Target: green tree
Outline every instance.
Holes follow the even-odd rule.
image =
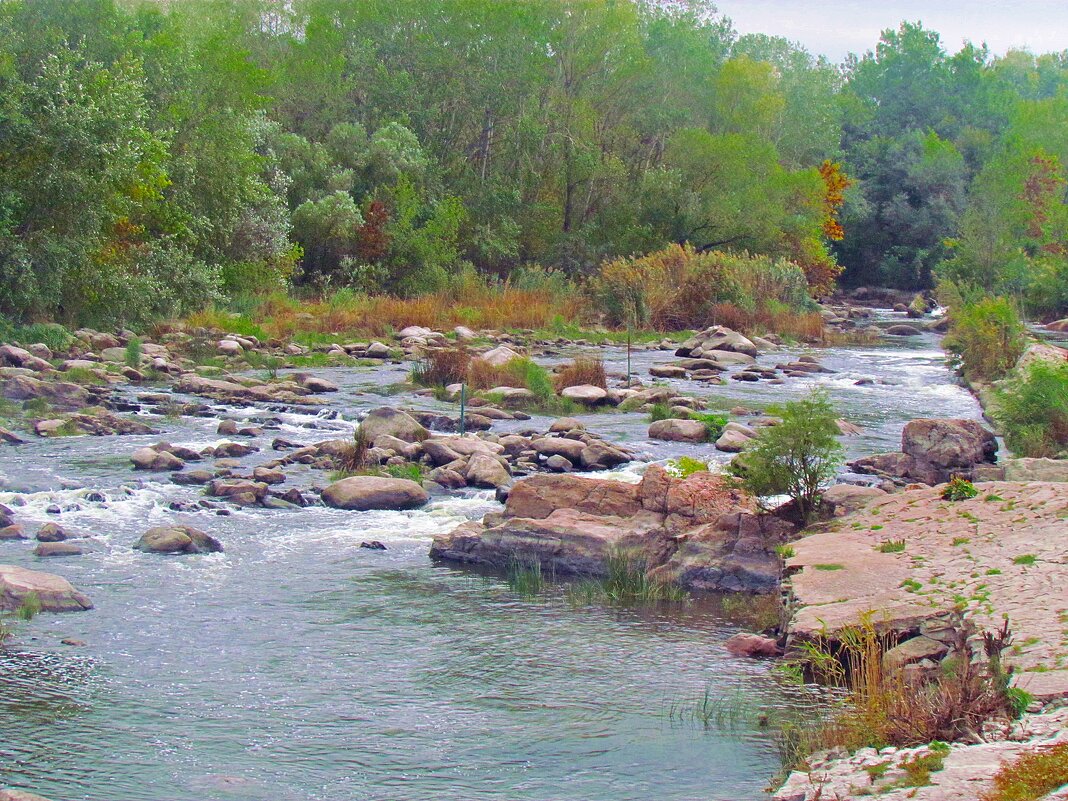
[[[836,413],[825,391],[815,391],[806,398],[786,403],[777,413],[783,418],[781,424],[762,429],[753,446],[746,451],[735,467],[748,491],[758,498],[786,494],[796,503],[799,514],[807,522],[812,520],[818,508],[820,491],[835,476],[843,458]]]

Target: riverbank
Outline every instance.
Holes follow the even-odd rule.
[[[332,478],[322,442],[351,442],[359,421],[383,406],[408,410],[439,440],[455,436],[460,404],[410,385],[409,371],[433,342],[458,342],[462,332],[427,333],[305,346],[213,332],[177,332],[134,346],[128,334],[87,334],[81,351],[39,355],[53,370],[7,366],[2,380],[40,390],[41,398],[16,399],[21,445],[5,445],[1,499],[27,538],[0,543],[1,561],[61,575],[93,600],[93,611],[39,618],[21,627],[0,665],[10,745],[21,767],[1,780],[61,799],[72,782],[86,798],[161,801],[179,797],[331,797],[340,788],[393,797],[550,798],[564,768],[589,799],[637,798],[631,783],[640,775],[642,797],[721,792],[722,799],[756,798],[779,763],[767,730],[666,726],[662,707],[708,694],[719,699],[743,692],[758,706],[789,709],[806,701],[804,692],[782,684],[770,664],[731,656],[724,643],[744,626],[704,603],[632,610],[524,598],[499,575],[459,570],[426,559],[433,538],[502,510],[491,489],[430,487],[426,505],[406,511],[332,509],[317,500]],[[630,372],[667,398],[690,398],[747,426],[757,425],[765,408],[824,386],[858,432],[842,438],[851,459],[897,447],[904,424],[914,416],[977,417],[979,409],[947,376],[933,335],[923,334],[856,348],[773,345],[718,372],[721,383],[699,380],[693,367],[655,381],[651,370],[680,362],[677,342],[654,341],[630,352]],[[508,413],[468,439],[508,448],[508,437],[597,437],[631,457],[600,475],[633,480],[647,464],[688,454],[720,465],[734,456],[709,444],[651,439],[648,409],[602,404],[574,412],[581,429],[549,432],[556,417],[490,403]],[[549,371],[583,356],[602,359],[611,391],[626,390],[627,349],[521,334],[475,331],[471,349],[482,354],[502,345],[528,355]],[[217,539],[223,551],[166,556],[132,549],[149,528],[189,525]],[[285,479],[248,506],[171,479],[205,470],[213,480],[256,480],[256,470],[279,471]],[[151,432],[107,433],[35,430],[38,421],[96,414],[93,406]],[[56,523],[84,553],[60,558],[33,555],[44,524]],[[165,442],[184,468],[135,472],[131,454]],[[27,698],[81,710],[60,733],[49,714],[26,713]],[[544,473],[549,453],[505,459],[518,481],[527,461]],[[355,780],[337,755],[369,754]],[[264,503],[294,489],[309,505]],[[163,750],[146,766],[142,743],[155,738]],[[905,319],[876,312],[868,321],[884,328]],[[414,777],[410,795],[393,783],[400,773]],[[61,410],[67,395],[92,405]],[[307,648],[321,655],[322,667],[308,666]],[[827,371],[778,368],[814,362]],[[451,733],[447,752],[438,733],[446,722]],[[250,745],[237,732],[265,732]],[[377,540],[386,551],[359,547]]]

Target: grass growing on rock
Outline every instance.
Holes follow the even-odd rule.
[[[603,389],[607,389],[607,377],[604,365],[601,360],[587,357],[579,357],[569,364],[563,366],[553,377],[553,384],[557,391],[573,386],[590,385]]]
[[[994,777],[993,788],[982,796],[982,801],[1035,801],[1068,783],[1068,744],[1062,744],[1037,750],[1001,767]]]

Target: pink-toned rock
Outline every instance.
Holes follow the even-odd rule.
[[[30,570],[12,565],[0,565],[0,609],[9,610],[17,609],[31,594],[36,595],[43,611],[54,612],[83,611],[92,608],[92,604],[88,597],[74,588],[67,580],[57,575],[44,572]]]
[[[558,509],[571,509],[596,515],[626,517],[636,514],[641,510],[639,486],[616,481],[576,477],[565,475],[535,475],[516,483],[511,489],[505,509],[505,516],[533,519],[543,519]]]
[[[727,640],[726,645],[728,652],[735,656],[744,657],[771,657],[778,656],[781,652],[775,640],[764,636],[750,633],[739,633]]]

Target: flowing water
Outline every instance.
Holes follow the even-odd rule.
[[[573,607],[558,589],[534,599],[516,596],[502,578],[431,563],[426,553],[433,534],[499,507],[487,491],[438,496],[422,511],[354,513],[315,507],[299,510],[173,511],[171,504],[196,503],[199,490],[133,476],[127,454],[161,436],[42,439],[0,452],[0,498],[30,530],[49,519],[89,536],[86,556],[39,561],[27,542],[0,542],[0,561],[60,573],[92,597],[96,609],[80,614],[44,615],[18,627],[17,639],[0,655],[0,785],[28,788],[59,801],[307,800],[604,801],[758,799],[779,765],[771,734],[749,712],[803,708],[807,694],[781,681],[767,662],[732,658],[722,642],[745,625],[714,601],[643,610]],[[845,442],[851,456],[897,448],[903,423],[916,416],[978,417],[976,402],[950,380],[935,339],[924,337],[876,348],[820,350],[821,361],[836,372],[774,385],[731,382],[721,388],[675,381],[684,391],[709,398],[711,408],[762,407],[801,395],[815,383],[825,385],[844,416],[865,429]],[[343,386],[321,414],[216,406],[217,415],[258,421],[269,426],[248,466],[268,460],[273,436],[304,442],[350,436],[359,411],[414,399],[373,393],[404,378],[402,367],[318,371]],[[146,528],[175,520],[208,530],[226,545],[222,554],[174,557],[141,554],[130,547]],[[648,442],[642,415],[584,414],[587,426],[656,460],[684,452],[722,461],[710,447]],[[146,418],[171,442],[199,448],[219,441],[216,418]],[[325,476],[301,468],[288,470],[287,486],[322,486]],[[639,352],[631,364],[640,375],[671,354]],[[624,349],[599,350],[611,370],[625,371]],[[707,692],[714,712],[705,726],[690,713]],[[497,431],[546,427],[547,419],[495,425]],[[358,548],[372,538],[388,545],[385,552]],[[62,638],[85,640],[84,648],[59,645]],[[419,397],[423,408],[456,409]]]

